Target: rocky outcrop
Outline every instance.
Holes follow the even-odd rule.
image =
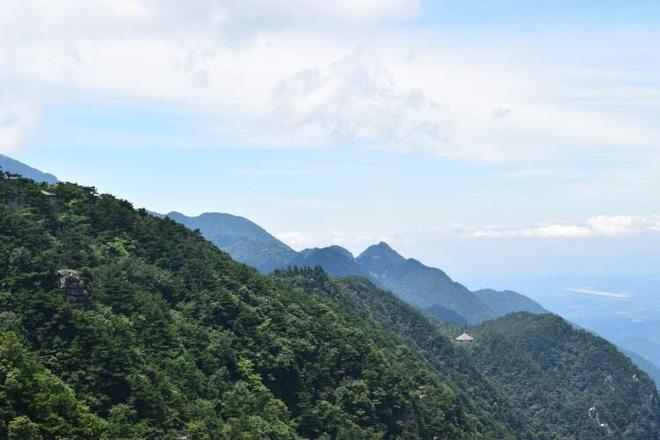
[[[62,269],[57,272],[59,277],[59,286],[63,291],[64,298],[75,307],[85,307],[88,303],[88,293],[85,288],[79,271],[68,269]]]

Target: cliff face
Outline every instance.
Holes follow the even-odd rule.
[[[84,282],[81,277],[81,273],[79,271],[68,269],[62,269],[57,272],[59,277],[58,284],[60,289],[62,289],[64,298],[72,305],[78,307],[85,307],[88,303],[88,293],[84,286]]]

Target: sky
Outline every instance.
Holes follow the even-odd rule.
[[[191,0],[184,2],[172,0],[0,0],[0,152],[67,180],[90,185],[158,212],[229,212],[253,220],[295,248],[339,244],[357,253],[376,241],[386,240],[405,255],[442,268],[472,287],[524,277],[554,274],[654,274],[660,263],[660,1],[383,0]]]

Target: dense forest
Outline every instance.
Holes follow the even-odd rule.
[[[474,347],[458,347],[447,337],[456,327],[443,327],[387,292],[358,277],[331,279],[320,269],[288,269],[266,277],[232,259],[200,235],[171,220],[158,218],[123,201],[68,182],[50,185],[0,173],[0,439],[299,439],[497,439],[594,438],[592,432],[624,439],[658,439],[659,400],[650,380],[604,341],[562,326],[566,339],[581,337],[575,345],[555,344],[550,355],[540,354],[537,328],[545,323],[529,314],[503,318],[500,329],[511,327],[521,337],[503,348],[488,340],[488,323],[474,330],[478,337]],[[558,358],[581,361],[567,371],[573,378],[561,381],[547,371]],[[564,415],[592,399],[599,399],[586,418]],[[605,377],[594,367],[608,361]],[[506,340],[493,328],[494,341]],[[588,350],[581,359],[573,351]],[[589,395],[580,397],[589,383]],[[528,375],[519,369],[533,367]],[[561,392],[548,392],[561,385]]]
[[[255,268],[265,275],[276,269],[285,269],[292,266],[305,267],[319,266],[331,276],[339,277],[356,275],[367,278],[377,285],[393,293],[408,303],[420,308],[439,319],[472,324],[499,317],[513,312],[524,311],[535,313],[545,313],[543,307],[528,297],[512,291],[496,291],[489,289],[472,292],[468,288],[452,279],[440,269],[427,266],[412,258],[405,258],[384,242],[369,246],[356,258],[350,251],[337,245],[304,249],[297,252],[259,226],[245,218],[223,213],[205,213],[195,217],[189,217],[177,212],[170,212],[166,216],[192,229],[198,229],[204,237],[226,252],[234,259]],[[151,213],[163,218],[161,214]]]
[[[512,400],[513,404],[523,412],[529,426],[541,439],[574,438],[597,440],[608,437],[621,438],[658,438],[660,434],[660,419],[657,412],[658,397],[654,383],[612,344],[584,330],[576,329],[561,318],[552,314],[536,315],[517,313],[481,325],[471,330],[477,341],[471,348],[472,358],[479,369],[487,374]]]

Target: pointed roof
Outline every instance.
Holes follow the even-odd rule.
[[[473,337],[466,333],[463,333],[454,340],[463,342],[468,341],[473,341],[474,339]]]

